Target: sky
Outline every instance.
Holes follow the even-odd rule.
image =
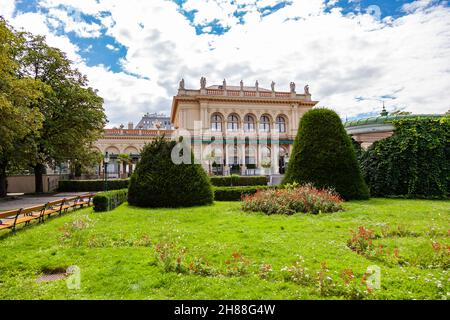
[[[319,101],[318,106],[336,110],[343,119],[353,119],[379,114],[384,100],[388,111],[403,110],[421,114],[442,113],[450,110],[450,7],[448,1],[426,0],[409,1],[395,0],[198,0],[39,0],[0,0],[0,14],[15,28],[46,36],[49,44],[66,52],[76,67],[88,77],[90,84],[104,98],[109,128],[132,121],[136,124],[146,112],[170,113],[172,97],[176,95],[179,81],[184,77],[187,89],[199,89],[201,76],[206,76],[207,85],[221,84],[225,77],[229,85],[238,85],[241,78],[247,86],[258,80],[261,87],[270,88],[270,82],[275,81],[277,91],[289,91],[289,82],[295,82],[301,94],[305,85],[309,85],[312,98]]]

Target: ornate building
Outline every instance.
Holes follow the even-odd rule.
[[[237,173],[247,175],[253,175],[273,173],[283,173],[291,152],[294,139],[297,133],[299,121],[302,115],[318,103],[310,98],[309,86],[305,86],[302,93],[297,93],[295,83],[290,83],[290,91],[277,91],[273,81],[270,90],[260,87],[258,81],[252,86],[247,86],[241,81],[239,86],[227,86],[225,79],[221,85],[214,85],[207,87],[205,78],[200,78],[200,89],[186,89],[182,79],[177,95],[173,97],[170,120],[162,116],[145,115],[135,128],[130,122],[127,130],[123,124],[119,128],[105,129],[104,136],[96,142],[95,148],[103,154],[107,152],[111,160],[108,166],[108,177],[126,177],[132,172],[139,158],[140,152],[144,145],[163,133],[168,137],[174,137],[183,132],[189,134],[196,158],[201,159],[205,170],[215,174],[224,174]],[[118,158],[122,154],[128,154],[132,161],[125,163]],[[97,169],[97,173],[102,175],[103,163]],[[168,128],[175,128],[175,130],[165,130]],[[170,122],[165,124],[162,120]]]
[[[204,168],[217,174],[239,173],[244,174],[283,173],[298,129],[299,121],[303,114],[315,106],[318,102],[312,100],[308,85],[304,87],[304,92],[297,94],[295,83],[290,83],[290,91],[276,91],[273,81],[270,90],[259,87],[258,81],[252,86],[247,86],[241,81],[239,86],[228,86],[225,79],[222,85],[206,86],[206,79],[201,77],[199,89],[186,89],[184,80],[181,80],[178,93],[173,99],[171,115],[171,120],[176,130],[186,130],[193,138],[194,152],[197,158],[202,157]]]

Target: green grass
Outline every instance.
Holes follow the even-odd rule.
[[[367,201],[346,202],[344,212],[316,215],[272,216],[241,212],[239,202],[222,202],[209,206],[186,209],[137,209],[124,204],[112,212],[94,213],[91,208],[77,211],[58,218],[53,218],[42,224],[19,229],[15,235],[8,231],[0,233],[0,299],[330,299],[350,298],[346,294],[334,291],[328,294],[319,290],[316,275],[322,262],[327,263],[330,278],[341,287],[345,287],[339,275],[343,269],[351,268],[355,276],[355,283],[359,283],[369,265],[378,265],[381,269],[381,288],[364,297],[371,299],[441,299],[449,296],[448,253],[439,261],[444,264],[438,267],[429,265],[427,259],[433,259],[432,240],[449,246],[450,203],[445,201],[371,199]],[[384,224],[395,228],[400,224],[407,234],[400,236],[383,237],[373,240],[376,246],[382,244],[391,250],[398,247],[403,263],[382,258],[368,258],[347,248],[347,241],[351,236],[350,231],[362,225],[379,233]],[[81,289],[69,291],[64,280],[42,283],[35,281],[46,270],[77,265],[81,271]],[[166,268],[155,252],[156,244],[173,244],[171,253],[178,257],[184,249],[181,274],[173,271],[174,261],[169,260]],[[302,256],[312,280],[304,284],[298,284],[281,268],[292,265]],[[187,268],[192,261],[203,259],[203,268],[215,271],[213,275],[192,274]],[[259,270],[262,264],[270,264],[273,270],[265,279]],[[244,257],[236,263],[227,264],[227,260],[233,260],[233,254]],[[231,266],[241,266],[238,271],[231,275]]]

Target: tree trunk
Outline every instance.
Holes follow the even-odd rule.
[[[35,182],[35,192],[38,193],[42,193],[44,192],[43,183],[43,175],[45,171],[45,166],[42,164],[37,164],[34,166]]]
[[[6,170],[6,166],[2,164],[0,168],[0,198],[3,198],[7,196],[7,179]]]

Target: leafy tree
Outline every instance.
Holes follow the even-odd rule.
[[[128,196],[128,200],[131,205],[142,207],[186,207],[213,203],[213,194],[210,181],[200,164],[174,164],[171,157],[172,150],[176,145],[176,141],[168,141],[163,137],[159,137],[150,144],[146,145],[143,149],[141,155],[141,159],[131,177]],[[191,152],[191,158],[193,161],[193,155]]]
[[[374,143],[362,156],[362,166],[364,176],[373,194],[378,196],[445,197],[450,196],[450,116],[444,116],[440,118],[430,118],[418,117],[414,119],[405,119],[392,122],[396,128],[393,136]]]
[[[287,172],[282,184],[297,182],[302,184],[307,183],[312,183],[319,188],[334,188],[344,199],[367,199],[369,195],[368,189],[362,177],[355,151],[350,138],[347,134],[338,115],[334,111],[326,109],[313,109],[304,114],[300,121],[299,130],[295,140],[293,149]]]
[[[44,93],[44,98],[39,104],[34,104],[34,108],[38,108],[44,118],[42,127],[37,134],[32,136],[36,152],[30,157],[30,165],[34,168],[36,192],[43,192],[43,176],[47,164],[59,163],[69,159],[80,159],[88,153],[90,144],[99,138],[106,122],[103,106],[103,99],[97,95],[97,91],[89,87],[87,78],[78,71],[72,67],[71,63],[64,53],[47,45],[44,37],[27,34],[26,53],[23,59],[20,71],[22,76],[38,80],[47,85],[50,89]]]
[[[20,60],[24,53],[25,49],[24,45],[25,39],[22,34],[15,31],[0,16],[0,128],[0,197],[5,197],[7,193],[7,169],[12,164],[17,167],[24,165],[27,156],[34,151],[28,137],[31,135],[38,135],[38,131],[42,126],[42,115],[39,110],[35,105],[42,101],[43,93],[46,89],[45,85],[39,81],[28,77],[23,77],[19,75],[20,64]]]

